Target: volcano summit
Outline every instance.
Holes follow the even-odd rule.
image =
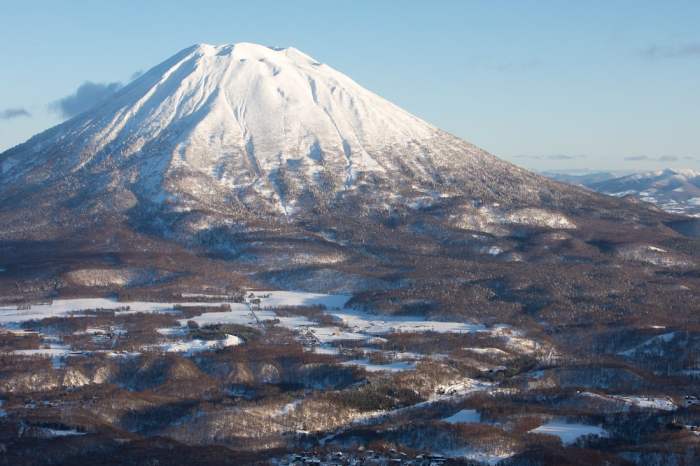
[[[192,211],[217,219],[254,215],[301,216],[312,211],[318,213],[351,198],[353,204],[370,209],[419,202],[426,197],[466,196],[479,201],[532,206],[574,196],[574,204],[591,196],[582,190],[567,188],[502,161],[480,149],[429,124],[367,90],[343,74],[293,48],[278,49],[247,43],[217,46],[203,44],[187,48],[145,73],[103,104],[0,154],[0,209],[18,227],[27,228],[39,204],[57,221],[60,213],[92,222],[97,217],[149,212],[185,214]]]

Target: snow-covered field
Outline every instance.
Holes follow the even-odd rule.
[[[257,322],[255,316],[257,315],[258,319],[263,320],[271,320],[275,318],[275,314],[270,311],[256,311],[254,316],[246,305],[242,304],[232,304],[231,311],[223,312],[209,312],[187,319],[180,319],[179,322],[182,326],[186,326],[188,321],[196,322],[200,326],[204,326],[222,324],[232,324],[248,326],[254,326]]]
[[[559,437],[564,445],[569,445],[574,443],[579,438],[587,435],[606,436],[607,432],[599,426],[577,423],[571,423],[559,420],[552,420],[530,431],[530,433],[551,435]]]
[[[508,356],[508,353],[498,348],[492,347],[486,347],[482,348],[463,348],[464,351],[466,351],[481,355],[502,356]]]
[[[673,411],[679,408],[671,398],[665,396],[623,395],[610,395],[587,392],[581,392],[580,395],[585,397],[594,398],[605,401],[616,402],[622,405],[625,410],[626,410],[633,406],[642,409],[652,409],[666,411]]]
[[[453,424],[462,423],[477,423],[481,422],[481,417],[480,413],[476,410],[472,409],[463,409],[454,414],[453,415],[443,419],[443,421]]]
[[[208,340],[194,339],[190,341],[179,341],[171,343],[165,343],[158,346],[164,350],[164,351],[182,353],[189,355],[204,351],[209,351],[221,349],[226,347],[235,346],[242,344],[243,340],[237,336],[227,335],[224,339],[218,340]]]
[[[319,305],[324,306],[328,309],[339,309],[343,308],[350,298],[350,296],[341,294],[337,295],[291,291],[259,291],[254,293],[261,301],[260,308],[276,308],[290,306],[315,306]]]
[[[37,432],[37,436],[41,438],[51,438],[73,436],[81,436],[86,434],[73,429],[60,429],[44,428],[40,428]]]
[[[119,302],[113,299],[101,298],[82,298],[78,299],[61,299],[48,303],[32,305],[30,309],[19,309],[15,306],[6,306],[0,307],[0,326],[10,326],[34,320],[39,320],[52,317],[68,317],[75,313],[83,313],[96,310],[113,310],[119,313],[139,313],[176,312],[175,305],[190,306],[216,307],[235,304],[226,302],[212,303],[199,303],[195,302],[183,303],[135,302]]]
[[[432,321],[421,319],[420,317],[400,316],[380,316],[358,311],[335,311],[330,314],[341,320],[344,324],[352,329],[356,332],[375,335],[379,334],[397,332],[425,332],[429,331],[443,333],[471,333],[485,330],[486,326],[479,324],[473,324],[458,322]]]
[[[533,342],[522,337],[508,326],[487,327],[478,323],[427,320],[420,316],[391,316],[344,308],[350,297],[342,294],[326,294],[290,291],[255,291],[248,293],[245,303],[234,303],[225,301],[172,303],[135,301],[121,302],[104,298],[61,299],[48,303],[33,305],[28,309],[13,307],[0,307],[0,326],[17,333],[25,322],[53,317],[79,316],[98,310],[114,310],[118,315],[141,313],[165,313],[180,314],[178,307],[209,307],[217,311],[179,319],[175,327],[155,329],[164,340],[144,347],[143,352],[158,349],[169,352],[178,352],[188,355],[203,351],[210,351],[244,343],[237,335],[229,335],[223,340],[208,341],[188,339],[188,327],[193,322],[199,327],[226,324],[254,327],[269,323],[291,330],[310,350],[327,354],[339,354],[337,345],[344,341],[363,341],[374,343],[384,341],[380,335],[397,332],[424,332],[457,333],[489,332],[494,336],[503,338],[508,347],[516,352],[533,352]],[[411,357],[399,357],[391,354],[389,364],[375,364],[358,357],[346,364],[361,366],[370,371],[401,371],[415,369],[415,361],[432,356],[415,354]],[[70,356],[73,351],[81,351],[81,348],[71,348],[58,341],[39,349],[14,351],[14,354],[51,357],[56,360]],[[294,315],[293,307],[322,306],[324,312],[338,321],[337,325],[320,324],[303,315]],[[110,327],[110,329],[90,329],[78,333],[88,333],[96,340],[121,332]],[[222,299],[227,297],[193,293],[182,295],[186,298]],[[497,348],[472,349],[478,353],[506,354]],[[282,316],[277,314],[276,309],[286,308]],[[220,310],[223,305],[229,310]]]
[[[677,409],[676,405],[672,400],[667,397],[649,396],[633,396],[615,395],[610,397],[628,404],[644,409],[653,409],[667,411],[673,411]]]
[[[514,452],[506,449],[496,449],[492,452],[477,449],[469,447],[453,450],[446,452],[446,456],[453,458],[461,458],[479,462],[479,464],[485,463],[491,465],[495,465],[509,458],[514,455]]]
[[[383,371],[390,372],[398,372],[415,369],[415,363],[404,361],[398,361],[385,364],[375,364],[366,359],[362,359],[360,360],[352,360],[341,363],[344,365],[358,366],[363,368],[369,372],[379,372]]]

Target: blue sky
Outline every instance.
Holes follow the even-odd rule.
[[[102,84],[128,81],[135,72],[148,69],[183,48],[201,42],[218,44],[244,41],[280,46],[294,46],[354,78],[357,82],[432,123],[513,162],[534,169],[604,169],[629,170],[683,167],[700,168],[700,1],[446,1],[224,1],[100,1],[41,2],[4,0],[0,6],[0,55],[3,64],[0,91],[0,150],[6,149],[63,120],[52,103],[72,94],[86,81]]]

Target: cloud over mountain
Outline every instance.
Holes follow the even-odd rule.
[[[60,115],[65,118],[70,118],[93,108],[106,101],[124,86],[121,82],[101,83],[97,83],[86,81],[77,88],[75,92],[53,102],[49,105],[51,109]]]
[[[0,119],[12,119],[22,117],[30,117],[31,115],[26,109],[22,108],[8,108],[0,111]]]

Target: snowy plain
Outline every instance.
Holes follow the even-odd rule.
[[[369,343],[381,340],[380,335],[395,332],[419,332],[468,333],[489,331],[483,324],[427,320],[419,316],[397,316],[377,315],[362,311],[344,308],[351,296],[290,291],[251,291],[245,303],[236,303],[225,301],[201,302],[147,302],[143,301],[121,302],[105,298],[59,299],[52,302],[32,305],[28,309],[11,306],[0,307],[0,327],[4,327],[7,331],[22,332],[21,327],[24,323],[54,317],[66,317],[86,315],[102,310],[112,310],[118,315],[141,313],[180,313],[178,307],[209,307],[218,310],[178,320],[179,327],[157,328],[157,333],[168,339],[164,343],[143,347],[144,351],[156,349],[192,355],[202,351],[211,351],[244,343],[238,336],[229,335],[223,340],[208,341],[187,339],[187,327],[193,322],[202,327],[220,324],[231,324],[253,327],[259,326],[266,322],[272,322],[316,343],[312,350],[329,354],[338,354],[336,345],[344,341],[365,341]],[[364,359],[352,360],[346,364],[363,367],[368,371],[401,371],[415,369],[415,360],[426,355],[392,355],[395,359],[387,364],[373,364]],[[274,309],[300,307],[302,306],[318,306],[338,321],[338,326],[320,325],[306,317],[287,312],[279,316]],[[56,362],[81,349],[62,345],[58,341],[38,349],[13,351],[18,355],[52,357]],[[104,329],[89,329],[85,331],[95,338],[101,338],[108,332]],[[184,294],[182,297],[216,299],[215,295],[195,294]],[[503,327],[497,327],[496,331],[503,334]],[[221,311],[221,306],[226,306],[229,310]],[[53,337],[41,335],[44,340]],[[118,328],[111,333],[118,333]]]
[[[561,420],[550,420],[550,421],[534,429],[530,430],[530,433],[552,435],[560,438],[564,445],[570,445],[576,442],[579,438],[587,435],[606,436],[607,432],[599,426],[579,423],[572,423]]]

